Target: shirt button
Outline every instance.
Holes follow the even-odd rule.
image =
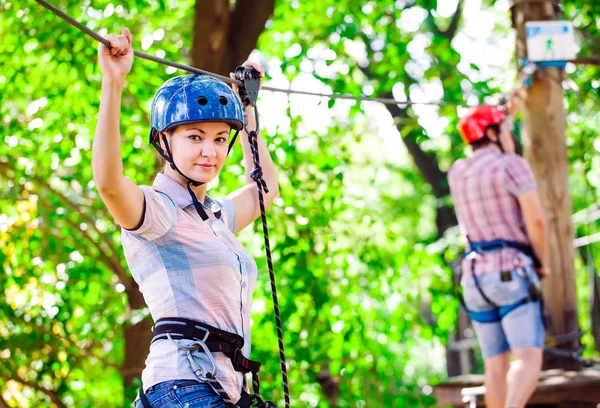
[[[244,288],[244,290],[247,286],[248,285],[244,282],[243,284],[242,282],[242,288]]]

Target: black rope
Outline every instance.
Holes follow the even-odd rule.
[[[146,53],[134,50],[134,55],[140,58],[193,73],[204,75],[208,75],[219,79],[227,83],[241,85],[241,81],[232,80],[231,78],[193,67],[163,59]],[[78,21],[71,17],[61,10],[51,5],[43,0],[34,0],[39,4],[70,24],[77,28],[92,38],[106,46],[107,48],[112,49],[109,41],[104,37],[78,22]]]
[[[290,399],[286,363],[281,320],[273,265],[270,245],[263,191],[267,193],[269,192],[267,184],[262,177],[263,175],[259,155],[258,138],[259,120],[257,110],[255,106],[254,110],[256,123],[256,130],[250,131],[246,128],[248,135],[248,139],[253,159],[253,169],[250,175],[252,179],[256,182],[260,207],[266,254],[270,280],[275,315],[280,357],[281,372],[284,390],[285,407],[290,408]]]
[[[457,103],[441,102],[398,101],[393,98],[382,98],[363,96],[357,96],[337,94],[329,94],[272,87],[263,85],[262,89],[269,91],[290,94],[297,94],[336,99],[377,102],[384,104],[409,106],[410,105],[452,106],[457,107],[466,105]],[[242,81],[183,64],[171,61],[142,52],[134,50],[133,54],[137,57],[194,74],[207,75],[221,80],[227,83],[242,86]],[[110,49],[112,48],[108,40],[102,36],[85,26],[59,9],[51,5],[44,0],[34,0],[39,4],[73,26]]]

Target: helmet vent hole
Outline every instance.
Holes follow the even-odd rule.
[[[200,96],[197,100],[198,104],[203,106],[208,104],[208,99],[204,96]]]
[[[226,97],[224,96],[220,96],[219,99],[219,103],[220,101],[221,105],[227,105],[228,101]]]

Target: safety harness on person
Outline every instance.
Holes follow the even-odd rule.
[[[264,401],[260,395],[258,372],[261,366],[260,362],[250,360],[243,356],[242,351],[244,344],[244,339],[237,334],[222,330],[207,324],[193,320],[181,318],[162,318],[157,321],[153,327],[153,336],[152,343],[161,340],[167,340],[173,342],[177,347],[186,351],[187,358],[195,374],[200,382],[208,383],[221,397],[228,407],[234,407],[245,408],[253,406],[267,408],[275,406],[271,401]],[[244,374],[251,373],[253,386],[253,395],[248,393],[242,388],[240,399],[236,402],[232,401],[216,377],[217,364],[211,353],[221,352],[230,359],[234,369]],[[193,351],[206,353],[211,364],[211,369],[206,371],[194,360]],[[139,396],[144,408],[152,408],[142,389],[140,389]],[[189,340],[193,342],[188,345],[181,345],[177,340]]]
[[[208,383],[221,397],[227,406],[240,408],[255,407],[267,408],[276,407],[272,401],[264,401],[260,395],[258,373],[261,363],[247,359],[242,353],[245,339],[237,334],[225,331],[199,321],[174,317],[166,317],[158,320],[153,327],[153,334],[152,344],[156,341],[170,341],[179,348],[186,351],[188,361],[199,382]],[[232,148],[239,133],[244,127],[245,119],[243,109],[232,89],[223,82],[208,76],[192,75],[184,75],[167,80],[156,93],[152,106],[150,142],[175,171],[188,180],[187,186],[195,208],[204,222],[209,218],[203,205],[198,200],[191,187],[204,184],[185,175],[175,163],[165,132],[181,124],[193,122],[225,122],[230,124],[235,133],[229,145],[228,154]],[[230,359],[234,369],[244,374],[251,373],[253,394],[241,389],[241,398],[237,401],[232,401],[216,377],[217,364],[211,353],[221,352]],[[205,372],[194,359],[193,352],[205,353],[212,365],[211,370]],[[141,386],[139,397],[144,408],[152,408]],[[180,344],[178,340],[190,340],[189,345]],[[258,93],[259,79],[253,85]],[[240,86],[240,94],[244,95],[246,90]],[[220,218],[220,211],[215,211],[215,217]],[[160,145],[160,135],[165,149]]]
[[[533,249],[530,245],[514,241],[500,239],[482,242],[472,242],[467,236],[468,244],[464,257],[471,260],[471,274],[476,287],[482,297],[493,309],[486,311],[474,311],[468,309],[462,296],[457,296],[472,320],[481,323],[492,323],[501,321],[507,314],[526,304],[539,301],[543,317],[543,299],[540,291],[531,279],[529,275],[528,267],[519,268],[513,271],[505,271],[500,272],[501,281],[509,281],[513,279],[512,272],[522,276],[526,280],[529,294],[518,301],[508,305],[499,306],[488,297],[482,288],[475,270],[475,265],[478,257],[486,253],[497,251],[506,248],[516,249],[531,259],[535,268],[539,268],[541,264]],[[491,126],[500,125],[506,116],[504,110],[494,106],[482,106],[471,109],[465,117],[460,120],[459,127],[461,135],[468,144],[480,141],[486,138],[486,130]],[[498,134],[497,144],[502,152],[504,151]]]
[[[519,242],[504,240],[494,240],[485,242],[473,242],[469,241],[468,250],[465,254],[465,258],[472,260],[471,265],[471,272],[473,280],[478,291],[482,297],[493,309],[486,311],[475,311],[468,309],[463,299],[459,297],[462,303],[472,320],[481,323],[492,323],[500,321],[509,313],[526,304],[532,302],[542,302],[542,298],[541,293],[529,276],[528,266],[514,270],[514,272],[521,275],[526,280],[528,287],[528,295],[514,303],[507,305],[499,306],[486,295],[481,286],[475,270],[475,264],[478,256],[505,248],[512,248],[518,250],[527,256],[531,258],[536,268],[541,265],[531,246]],[[511,271],[504,271],[499,273],[502,281],[509,281],[513,279]]]

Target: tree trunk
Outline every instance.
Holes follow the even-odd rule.
[[[250,53],[256,46],[259,36],[264,30],[266,22],[273,13],[275,0],[237,0],[234,5],[230,0],[197,0],[195,8],[195,25],[191,55],[191,62],[193,66],[226,76],[247,59]]]
[[[591,302],[592,332],[594,337],[596,350],[600,352],[600,278],[594,270],[594,275],[590,283],[593,289],[593,292],[591,296]]]
[[[135,378],[139,378],[143,369],[145,366],[145,362],[153,335],[151,329],[152,323],[149,318],[143,320],[132,326],[125,327],[125,360],[121,371],[124,387],[131,387]],[[126,291],[128,298],[128,305],[130,310],[142,309],[145,305],[144,298],[132,278],[131,285]]]
[[[563,70],[559,68],[539,68],[532,76],[531,86],[527,90],[523,105],[523,125],[522,132],[526,158],[531,166],[536,178],[547,221],[548,231],[548,256],[551,275],[543,284],[547,322],[547,332],[552,335],[563,334],[579,330],[573,260],[574,254],[573,243],[573,228],[571,218],[572,209],[568,181],[568,163],[565,139],[565,114],[563,106],[563,91],[561,85]],[[527,56],[525,29],[525,22],[530,21],[557,20],[556,8],[549,2],[536,2],[534,3],[517,3],[512,9],[514,27],[517,31],[516,57],[518,61]],[[561,366],[565,368],[566,361],[548,361],[545,366],[554,367]],[[578,344],[574,343],[565,346],[575,348]]]
[[[227,45],[227,37],[229,32],[230,10],[230,5],[229,0],[197,0],[195,6],[195,22],[191,58],[193,66],[209,71],[221,74],[225,73],[226,68],[223,63],[224,56],[229,52]]]

